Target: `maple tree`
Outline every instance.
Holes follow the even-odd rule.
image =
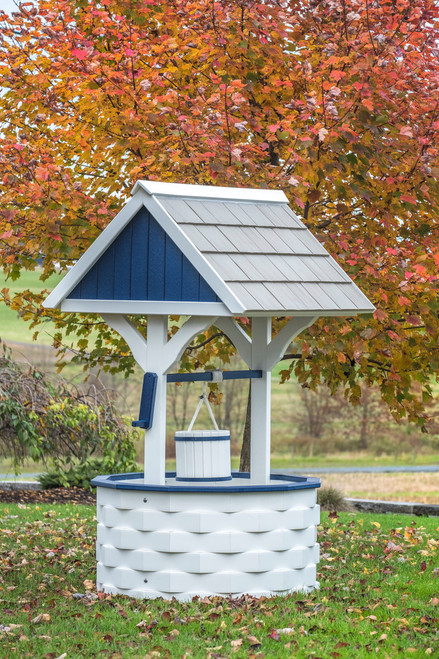
[[[14,278],[41,258],[44,279],[60,264],[63,270],[80,256],[126,201],[133,183],[139,178],[192,183],[279,188],[285,191],[296,211],[377,307],[374,317],[321,319],[301,337],[301,356],[289,361],[282,374],[287,379],[293,370],[300,381],[313,388],[325,381],[333,391],[341,386],[352,403],[360,400],[360,381],[378,385],[394,415],[425,424],[424,404],[432,395],[431,384],[438,371],[439,161],[439,6],[432,0],[268,0],[256,2],[248,0],[41,0],[37,6],[25,1],[13,16],[1,15],[1,72],[6,90],[0,98],[1,141],[0,146],[2,208],[0,215],[0,255],[5,272]],[[41,310],[44,295],[28,291],[12,296],[3,289],[3,299],[37,328],[48,318],[54,319],[58,328],[74,335],[78,352],[92,362],[111,363],[128,372],[133,364],[123,341],[96,318]],[[206,344],[204,335],[202,349],[185,353],[184,368],[208,366],[217,355],[226,362],[231,348],[221,334]],[[89,346],[90,332],[99,338]]]

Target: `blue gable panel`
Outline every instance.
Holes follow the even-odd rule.
[[[182,293],[181,278],[183,254],[171,239],[166,235],[165,252],[165,284],[164,299],[170,301],[182,301]]]
[[[131,284],[130,297],[123,299],[139,300],[143,300],[147,299],[147,259],[148,239],[150,220],[150,216],[146,209],[141,209],[131,221],[132,227],[131,253],[129,262],[124,263],[117,258],[117,266],[119,270],[125,267],[130,267],[131,277]],[[115,241],[117,247],[118,240],[117,237]]]
[[[114,277],[106,277],[106,273],[114,270],[114,244],[112,244],[101,257],[97,264],[97,299],[114,299]]]
[[[148,276],[147,299],[156,300],[164,300],[165,268],[165,233],[159,224],[155,221],[151,221],[149,227],[149,243],[147,270]],[[156,276],[158,272],[162,276]]]
[[[141,209],[107,249],[70,294],[67,299],[133,300],[221,302],[213,290],[146,209]]]
[[[125,295],[131,291],[131,270],[130,266],[131,256],[132,234],[132,223],[130,223],[119,236],[113,244],[115,248],[116,258],[117,262],[125,264],[125,267],[119,267],[117,271],[117,275],[114,282],[114,299],[126,299]]]
[[[182,265],[182,300],[188,300],[199,299],[199,275],[194,276],[194,268],[185,256],[183,254]]]

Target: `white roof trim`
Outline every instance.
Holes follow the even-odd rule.
[[[271,203],[288,203],[288,199],[283,191],[279,190],[255,189],[184,184],[179,184],[142,180],[138,180],[133,188],[131,194],[134,195],[140,190],[142,190],[151,196],[171,196],[191,198],[199,198],[236,201],[250,201],[260,203],[266,202]]]
[[[373,313],[374,309],[364,309],[328,310],[316,309],[314,310],[310,309],[298,311],[299,310],[281,310],[277,309],[273,310],[249,310],[244,311],[243,316],[252,317],[257,317],[261,316],[265,317],[269,316],[274,317],[292,317],[315,316],[316,318],[331,317],[347,317]]]
[[[221,302],[198,302],[131,300],[95,300],[73,299],[66,299],[61,302],[60,308],[62,312],[98,313],[102,314],[157,315],[178,315],[223,317],[232,315],[228,308]]]

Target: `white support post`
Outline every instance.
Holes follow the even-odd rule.
[[[191,317],[168,342],[168,315],[148,315],[147,338],[145,339],[128,318],[120,314],[102,314],[104,321],[124,338],[132,352],[134,358],[144,372],[153,372],[158,376],[153,424],[151,428],[145,431],[144,479],[147,483],[161,485],[165,484],[166,424],[166,396],[167,380],[166,375],[172,366],[181,356],[182,352],[195,336],[214,323],[217,318],[208,316],[196,317]]]
[[[167,344],[168,328],[168,317],[164,315],[158,316],[148,316],[147,335],[147,346],[146,371],[156,373],[158,377],[153,422],[152,427],[145,431],[144,452],[144,477],[145,483],[165,485],[166,430],[166,365],[163,359]]]
[[[267,349],[271,339],[271,317],[252,317],[252,325],[251,368],[263,370],[262,377],[252,380],[251,385],[251,446],[250,469],[250,483],[255,484],[267,484],[270,480],[271,411],[271,371],[266,368]]]

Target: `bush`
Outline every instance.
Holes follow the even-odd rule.
[[[113,470],[106,458],[89,458],[85,462],[72,466],[67,472],[60,469],[49,471],[36,477],[43,489],[47,489],[61,487],[70,487],[91,488],[90,482],[95,476],[107,473]]]
[[[103,470],[113,472],[131,471],[136,468],[136,455],[132,439],[134,434],[126,419],[119,418],[113,400],[108,390],[98,391],[94,388],[88,392],[72,389],[61,381],[54,384],[44,375],[31,367],[26,369],[12,360],[9,352],[4,348],[0,361],[0,453],[7,457],[12,456],[16,473],[27,457],[51,465],[52,469],[64,483],[68,485],[67,473],[72,472],[71,479],[87,483],[89,474],[98,459],[103,461]]]
[[[347,512],[352,510],[352,506],[346,501],[342,492],[336,488],[332,487],[326,487],[317,489],[317,502],[320,506],[322,510],[332,512]]]

